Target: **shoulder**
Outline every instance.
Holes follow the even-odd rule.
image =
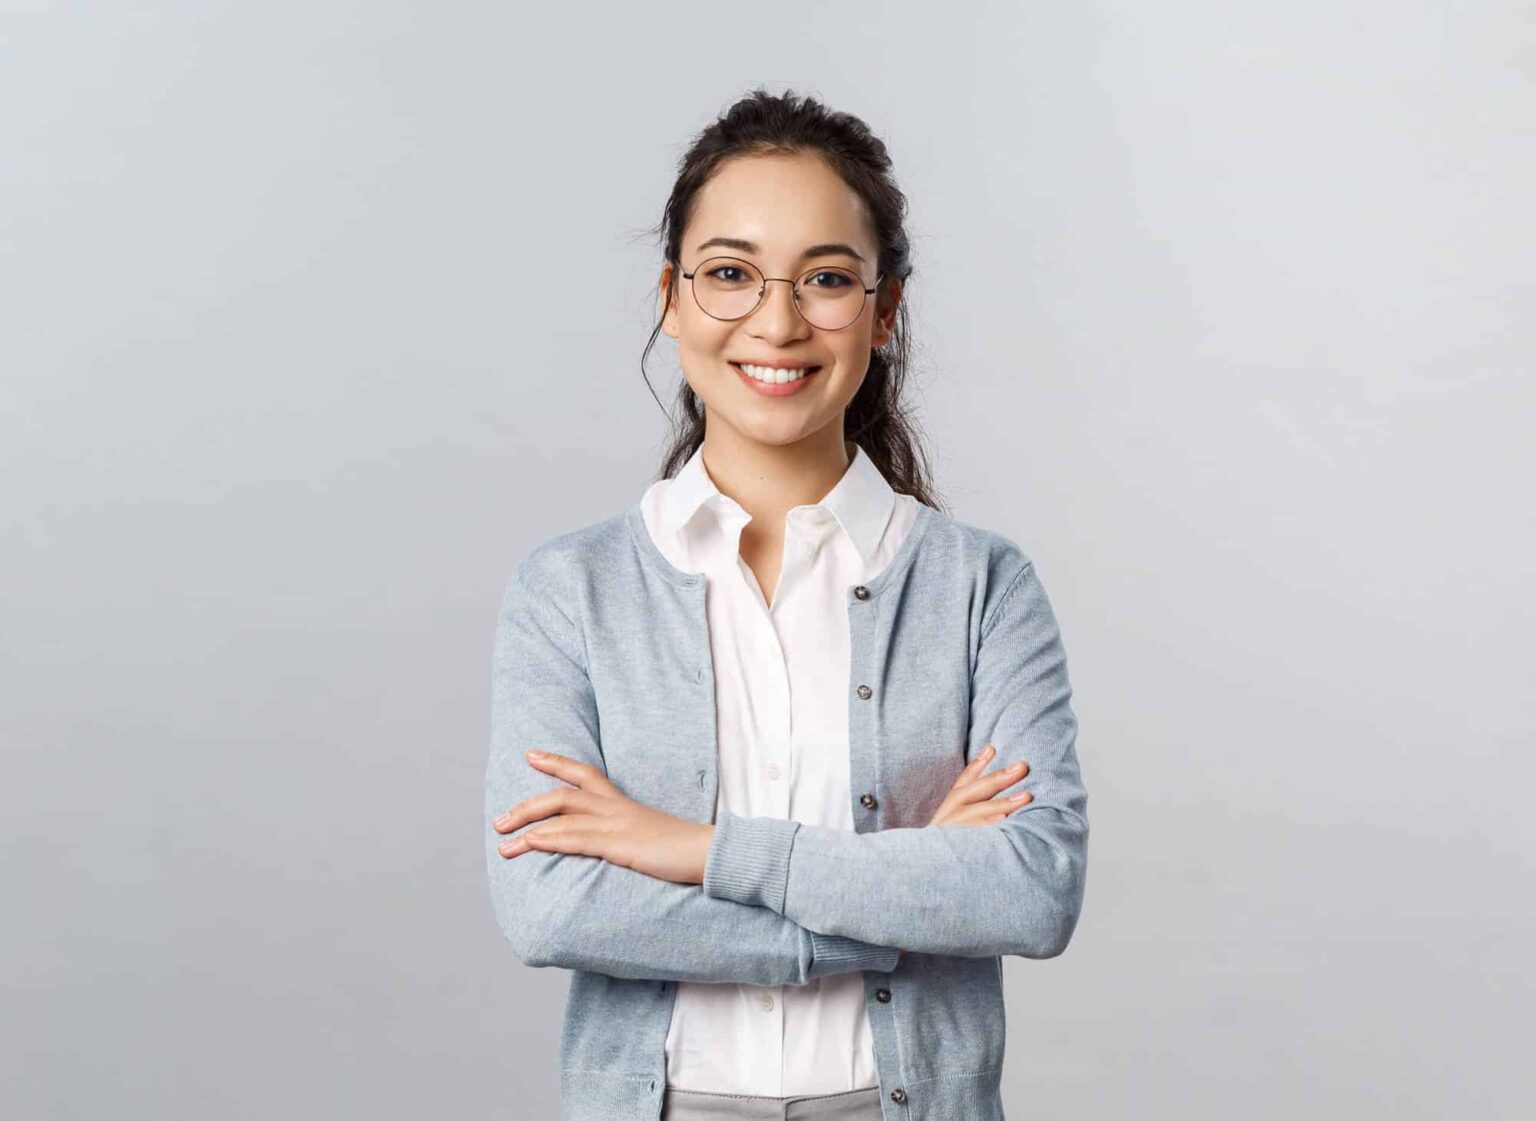
[[[1007,583],[1034,565],[1031,556],[1016,539],[999,531],[973,524],[930,508],[929,523],[921,549],[929,566],[942,565],[969,573],[974,572],[987,578],[988,584]]]
[[[549,598],[564,598],[566,590],[584,584],[589,573],[616,570],[630,543],[626,511],[620,511],[588,524],[558,532],[537,542],[514,564],[510,580],[513,585]]]
[[[968,563],[981,564],[990,570],[1012,574],[1031,564],[1031,558],[1017,540],[1001,532],[970,523],[932,509],[925,548],[945,553],[950,559],[961,559]]]
[[[920,578],[936,581],[963,581],[973,603],[983,632],[987,630],[1020,586],[1037,579],[1031,555],[1015,538],[997,530],[991,529],[930,509],[928,526],[920,550],[921,562]]]

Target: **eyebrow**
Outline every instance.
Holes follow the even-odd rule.
[[[842,243],[825,243],[809,247],[801,255],[801,260],[828,255],[844,255],[849,256],[863,263],[866,259],[849,245]],[[718,246],[755,254],[760,251],[759,246],[749,240],[726,237],[713,237],[699,244],[695,249],[701,251],[712,246]]]

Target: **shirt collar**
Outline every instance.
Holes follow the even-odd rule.
[[[820,502],[812,505],[829,513],[867,563],[872,559],[882,538],[895,504],[896,493],[860,445],[853,443],[850,464],[837,483]],[[671,479],[664,493],[661,508],[661,529],[668,533],[681,533],[701,509],[708,507],[718,512],[746,515],[738,503],[721,492],[710,477],[703,463],[702,444]]]

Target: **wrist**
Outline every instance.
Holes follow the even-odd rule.
[[[701,886],[704,882],[709,855],[712,847],[716,828],[713,823],[701,823],[696,832],[694,863],[693,869],[695,876],[692,882]]]

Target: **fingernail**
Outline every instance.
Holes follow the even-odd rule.
[[[512,818],[510,814],[505,814],[495,820],[495,825],[499,827],[507,827],[511,822]]]
[[[526,753],[527,757],[531,759],[540,759],[545,757],[545,753],[537,750],[528,750]]]
[[[995,748],[991,745],[987,745],[983,753],[984,758],[990,759],[995,753]]]
[[[1016,773],[1022,770],[1024,766],[1022,762],[1011,765],[1008,769],[1008,773]]]
[[[1031,796],[1030,792],[1025,792],[1012,796],[1008,799],[1013,802],[1020,802],[1030,798]]]

